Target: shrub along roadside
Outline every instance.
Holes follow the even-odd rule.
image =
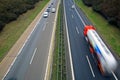
[[[101,14],[109,23],[117,26],[117,28],[118,26],[120,30],[120,0],[109,0],[111,1],[107,0],[82,0],[85,5],[90,6],[91,6],[93,10]]]
[[[15,21],[13,21],[6,25],[3,30],[0,34],[0,62],[2,60],[5,55],[6,55],[9,50],[14,44],[25,30],[34,19],[37,15],[43,8],[48,2],[50,0],[43,0],[45,1],[41,1],[36,4],[34,9],[30,10],[22,15],[20,15],[18,19]]]
[[[99,32],[103,38],[113,50],[113,52],[114,50],[116,54],[117,53],[120,57],[120,38],[119,33],[120,35],[120,30],[117,28],[111,25],[100,15],[92,10],[92,8],[85,6],[82,1],[78,0],[80,1],[76,0],[75,0],[76,4],[82,9],[87,16],[95,26],[96,28]]]
[[[62,0],[60,4],[60,6],[58,12],[57,23],[56,27],[55,42],[55,47],[53,55],[53,61],[52,68],[51,79],[49,80],[67,80],[66,75],[66,63],[65,54],[64,39],[64,33],[63,18],[63,3],[62,5],[63,1],[62,3],[63,0]]]
[[[17,19],[20,14],[21,16],[21,14],[26,12],[26,11],[35,7],[34,4],[39,1],[42,1],[40,0],[1,0],[0,3],[0,31],[2,31],[3,27],[4,29],[5,24],[9,23],[9,22]]]

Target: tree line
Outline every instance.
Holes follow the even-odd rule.
[[[41,0],[0,0],[0,31],[2,31],[3,27],[4,29],[5,24],[9,23],[11,21],[16,20],[19,15],[26,12],[28,10],[34,8],[34,4],[39,1]]]
[[[93,10],[99,13],[108,20],[109,23],[115,25],[120,28],[120,0],[82,0],[85,5],[92,7]]]

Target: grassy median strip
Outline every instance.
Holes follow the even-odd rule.
[[[17,20],[10,23],[5,26],[3,30],[0,34],[0,62],[3,58],[14,44],[25,30],[34,19],[37,15],[43,8],[48,2],[50,0],[43,0],[41,1],[36,4],[34,9],[28,11],[22,15],[20,16],[19,17]]]
[[[120,30],[114,26],[109,24],[101,15],[93,11],[91,7],[88,7],[83,4],[82,0],[75,0],[76,4],[82,9],[87,16],[95,26],[97,30],[101,35],[103,38],[113,50],[116,54],[117,53],[120,57]]]
[[[64,37],[63,22],[63,16],[62,12],[63,14],[63,9],[61,8],[64,8],[60,5],[62,4],[60,4],[58,15],[56,28],[55,43],[55,50],[53,56],[53,60],[52,71],[51,80],[66,80],[66,70],[65,61],[65,57],[64,42]]]

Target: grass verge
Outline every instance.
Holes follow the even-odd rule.
[[[85,6],[83,2],[81,1],[83,0],[75,0],[76,4],[80,7],[90,20],[93,24],[93,26],[94,24],[96,28],[99,33],[100,33],[104,40],[105,40],[115,53],[117,53],[118,56],[120,56],[120,30],[114,26],[109,24],[107,21],[108,20],[106,20],[99,14],[93,11],[91,7],[89,7]]]
[[[0,34],[0,62],[6,54],[7,54],[10,49],[15,43],[19,38],[21,35],[26,29],[29,25],[34,19],[37,15],[43,8],[48,2],[50,0],[44,0],[42,1],[41,1],[37,3],[36,4],[34,9],[30,10],[23,14],[19,16],[19,18],[17,20],[10,23],[5,26],[3,30]]]
[[[55,43],[55,48],[53,56],[53,60],[52,71],[51,80],[66,80],[66,73],[65,58],[64,43],[64,36],[63,23],[62,24],[63,20],[63,16],[62,12],[63,14],[63,9],[61,8],[63,8],[61,4],[60,5],[58,13],[57,23],[56,28]]]

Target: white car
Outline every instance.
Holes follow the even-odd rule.
[[[55,8],[52,8],[51,11],[53,13],[55,13]]]
[[[75,5],[71,5],[73,6],[70,8],[74,9],[75,7]]]
[[[43,17],[46,18],[48,17],[48,12],[44,12]]]

